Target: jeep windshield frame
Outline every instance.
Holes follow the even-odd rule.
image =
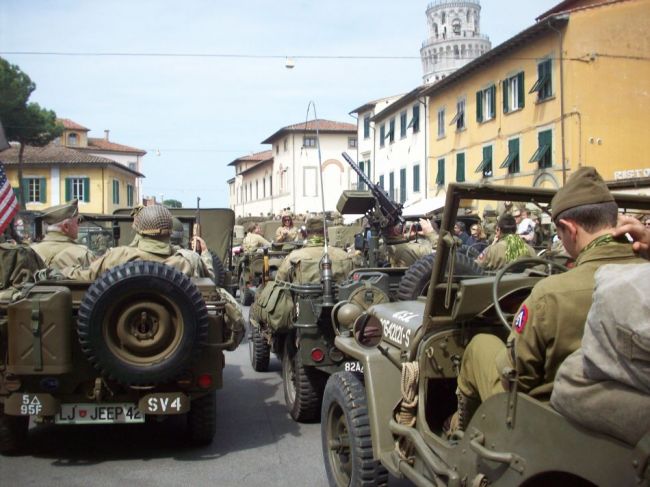
[[[452,314],[453,300],[449,300],[449,306],[445,306],[445,295],[451,292],[450,286],[457,286],[457,283],[449,282],[447,278],[448,262],[454,239],[449,238],[453,233],[453,227],[458,218],[458,212],[462,200],[505,201],[533,203],[541,208],[545,212],[550,212],[550,203],[557,190],[555,189],[507,186],[487,184],[476,185],[464,183],[453,183],[448,185],[445,204],[431,277],[423,319],[423,336],[435,329],[445,326],[453,325]],[[630,194],[612,192],[620,211],[633,210],[650,211],[650,197]]]

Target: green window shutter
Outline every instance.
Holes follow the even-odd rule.
[[[419,192],[420,190],[420,166],[421,165],[417,164],[413,166],[413,192]]]
[[[523,71],[517,75],[518,85],[518,108],[524,108],[525,104],[525,96],[524,77],[524,73]]]
[[[47,187],[46,178],[40,178],[39,187],[40,185],[39,200],[42,204],[47,202]]]
[[[489,118],[491,119],[495,117],[496,95],[496,87],[497,86],[493,85],[489,88],[490,104],[490,111]]]
[[[70,178],[65,178],[65,201],[68,202],[72,199],[72,179]]]
[[[436,184],[439,185],[444,185],[445,183],[445,160],[443,159],[439,159],[438,162],[438,170],[436,180]]]
[[[384,177],[382,174],[379,178],[379,185],[383,190],[384,188]]]
[[[83,190],[84,202],[89,202],[90,200],[90,191],[89,178],[85,177],[87,178],[83,178]]]
[[[456,155],[457,166],[456,169],[456,181],[459,182],[464,182],[465,180],[465,153],[461,153]]]
[[[483,121],[483,112],[482,108],[483,100],[483,93],[484,92],[480,91],[476,93],[476,110],[477,122],[480,122],[479,123]]]
[[[27,179],[23,178],[21,181],[21,185],[23,197],[23,202],[25,203],[29,202],[29,179]]]
[[[509,105],[508,100],[509,96],[508,91],[509,79],[507,79],[502,82],[503,109],[503,113],[508,113],[509,109]]]

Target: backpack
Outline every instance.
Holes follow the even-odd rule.
[[[0,243],[0,291],[12,287],[17,287],[27,282],[34,282],[34,273],[39,270],[45,267],[43,261],[33,249],[27,245],[7,243]]]

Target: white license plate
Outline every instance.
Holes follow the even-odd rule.
[[[129,403],[98,404],[92,403],[72,403],[70,404],[62,404],[59,412],[55,417],[55,424],[105,424],[128,423],[144,423],[145,417],[135,404]]]
[[[360,362],[356,361],[348,361],[343,364],[343,368],[345,371],[352,372],[356,372],[363,373],[364,371],[363,367]]]

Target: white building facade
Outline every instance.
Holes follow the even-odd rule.
[[[488,37],[480,33],[480,14],[481,8],[479,0],[435,0],[429,4],[426,12],[428,27],[428,39],[423,42],[420,52],[422,61],[424,85],[433,83],[443,78],[491,49],[491,43]]]
[[[238,216],[255,216],[276,215],[286,208],[297,214],[321,211],[323,194],[326,211],[333,211],[343,190],[351,188],[356,182],[351,169],[342,156],[342,152],[347,152],[355,159],[357,148],[357,127],[352,124],[319,119],[283,127],[261,143],[271,145],[271,150],[236,159],[229,164],[235,167],[236,176],[228,181],[230,189],[230,206]],[[318,148],[320,143],[322,171],[319,166]],[[321,173],[324,189],[321,193]]]

